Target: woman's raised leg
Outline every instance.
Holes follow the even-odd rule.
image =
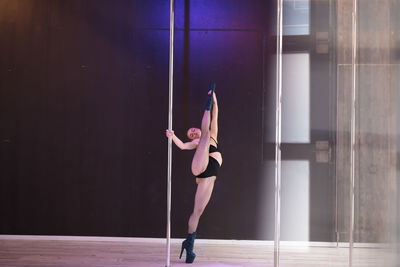
[[[211,83],[210,88],[208,92],[207,99],[201,125],[201,137],[194,156],[192,162],[192,173],[197,176],[206,170],[208,163],[210,139],[210,130],[211,116],[210,111],[212,107],[213,101],[213,96],[215,89],[215,83]]]
[[[194,176],[197,176],[203,172],[204,172],[207,167],[209,159],[210,133],[210,125],[211,115],[209,110],[205,110],[203,115],[201,127],[201,132],[202,130],[200,141],[197,148],[192,161],[192,172]]]

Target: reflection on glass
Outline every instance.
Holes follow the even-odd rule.
[[[373,260],[376,266],[385,266],[390,267],[398,266],[395,261],[396,228],[397,192],[392,188],[396,188],[398,181],[398,151],[397,146],[398,128],[393,126],[397,124],[399,113],[398,107],[400,65],[394,64],[358,64],[357,69],[359,80],[358,100],[356,110],[358,127],[356,133],[359,138],[359,144],[356,150],[357,172],[356,181],[355,201],[360,204],[355,206],[355,224],[353,236],[355,241],[353,259],[353,267],[363,266],[370,256]]]
[[[293,266],[293,253],[303,249],[302,253],[296,261],[295,266],[379,266],[391,267],[400,266],[400,208],[400,152],[400,55],[399,51],[400,1],[387,0],[375,1],[314,1],[310,10],[310,1],[282,0],[284,5],[284,35],[298,35],[284,38],[285,53],[283,59],[282,134],[282,186],[281,227],[282,251],[279,263],[285,266]],[[316,155],[314,139],[327,137],[332,145],[331,160],[326,163],[315,161]],[[356,66],[356,105],[352,101],[353,83],[351,57],[353,47],[357,55]],[[357,23],[356,42],[352,43],[352,24],[353,2],[359,11],[354,18]],[[355,146],[351,145],[351,113],[353,106],[356,111],[354,132],[356,137]],[[351,208],[351,168],[355,169],[354,213]],[[350,254],[349,243],[350,237],[354,237],[354,248]],[[350,159],[350,149],[354,149],[354,165]],[[354,214],[354,230],[350,226],[350,219]],[[326,45],[326,50],[316,49],[320,44]],[[322,121],[328,121],[331,126],[324,128]],[[333,219],[320,220],[322,214]],[[330,115],[327,120],[324,115],[328,110]],[[333,199],[324,203],[321,199]],[[291,241],[310,241],[304,243]]]
[[[310,72],[309,53],[297,53],[295,54],[283,54],[283,76],[282,115],[282,142],[287,143],[310,143]]]
[[[310,215],[309,211],[310,205],[310,171],[309,162],[305,160],[282,160],[282,192],[281,199],[282,197],[281,216],[281,240],[300,241],[309,241],[309,219]]]
[[[310,0],[283,0],[283,35],[308,35],[310,31],[309,28],[309,12]]]

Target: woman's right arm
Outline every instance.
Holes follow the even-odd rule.
[[[194,140],[190,142],[183,143],[174,133],[174,131],[166,129],[166,136],[168,137],[172,136],[172,139],[176,146],[177,146],[182,150],[191,150],[196,148],[199,142],[197,141],[199,140]]]

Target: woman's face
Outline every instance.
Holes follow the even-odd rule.
[[[188,128],[187,134],[188,138],[192,140],[197,139],[201,137],[201,130],[198,128],[190,128],[189,130]]]

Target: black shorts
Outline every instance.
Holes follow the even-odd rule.
[[[213,176],[217,176],[218,175],[218,171],[220,167],[220,166],[217,160],[214,158],[210,156],[209,157],[209,161],[206,170],[202,173],[197,176],[197,178],[208,178]]]

